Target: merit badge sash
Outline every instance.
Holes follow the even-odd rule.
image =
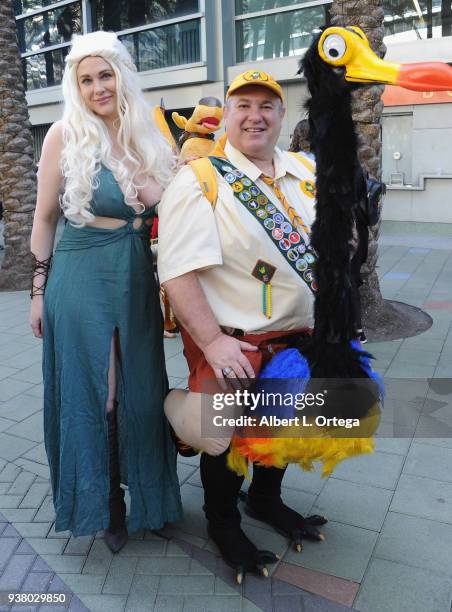
[[[314,267],[316,256],[313,248],[306,244],[304,238],[268,198],[256,184],[242,172],[236,168],[225,158],[209,156],[211,163],[231,186],[235,196],[256,219],[260,223],[275,246],[289,264],[307,285],[314,294],[317,290],[317,283],[314,276]]]

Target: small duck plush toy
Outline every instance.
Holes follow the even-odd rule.
[[[207,97],[200,99],[189,120],[175,112],[172,113],[172,118],[177,127],[184,130],[179,140],[180,154],[180,159],[184,160],[186,159],[204,157],[209,155],[215,146],[214,135],[213,133],[221,127],[222,113],[222,104],[216,97]]]

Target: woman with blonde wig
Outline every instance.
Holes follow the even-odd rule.
[[[52,125],[45,139],[38,174],[38,194],[31,244],[35,264],[30,321],[35,336],[43,338],[44,407],[45,444],[50,468],[56,517],[55,530],[70,530],[75,536],[95,533],[103,528],[106,544],[116,553],[127,541],[128,533],[144,528],[157,529],[182,517],[174,451],[162,409],[167,386],[163,348],[161,314],[149,243],[149,229],[157,202],[173,175],[174,159],[170,148],[153,123],[129,53],[114,33],[96,32],[75,38],[67,58],[63,80],[64,118]],[[68,222],[52,257],[60,205]],[[124,492],[119,483],[128,484],[131,502],[127,528]]]

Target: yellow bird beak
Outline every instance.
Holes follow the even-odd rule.
[[[319,40],[318,49],[320,57],[327,63],[333,66],[344,67],[346,80],[352,82],[391,84],[417,91],[439,91],[452,89],[452,68],[445,63],[437,62],[425,62],[409,64],[400,64],[392,62],[387,62],[379,58],[371,49],[367,37],[359,27],[351,26],[347,28],[335,27],[327,28],[322,34]]]

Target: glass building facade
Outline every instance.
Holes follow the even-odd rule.
[[[201,62],[201,21],[204,17],[200,5],[208,0],[86,0],[53,2],[49,0],[15,0],[14,5],[20,51],[22,56],[24,78],[28,91],[61,84],[65,60],[73,34],[82,34],[99,29],[116,32],[129,50],[139,71],[168,68]]]
[[[129,50],[139,71],[161,70],[207,64],[206,30],[212,30],[216,24],[206,23],[209,8],[214,5],[221,8],[217,12],[231,9],[232,29],[227,35],[223,29],[223,45],[231,48],[232,63],[246,63],[301,55],[309,45],[313,35],[321,25],[329,25],[331,0],[225,0],[222,4],[216,0],[59,0],[14,0],[20,50],[22,55],[24,79],[28,90],[35,90],[60,84],[64,67],[64,59],[68,51],[72,36],[100,29],[116,32]],[[384,0],[386,42],[398,42],[452,36],[452,0]],[[224,15],[217,14],[216,19],[222,21]]]

